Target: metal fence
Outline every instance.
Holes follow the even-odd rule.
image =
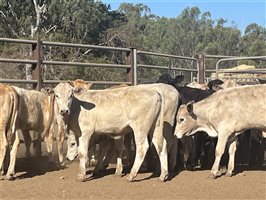
[[[19,43],[33,46],[32,47],[32,59],[22,59],[0,58],[0,62],[5,63],[31,64],[32,69],[32,80],[12,79],[0,79],[0,82],[7,83],[28,83],[33,85],[33,89],[39,90],[46,84],[52,84],[62,82],[67,80],[44,80],[42,72],[42,65],[48,65],[71,66],[88,67],[111,68],[121,68],[125,69],[127,73],[126,82],[102,81],[89,81],[96,84],[104,84],[108,85],[113,84],[119,84],[126,83],[124,84],[134,85],[138,84],[138,68],[168,69],[172,70],[181,71],[187,71],[191,73],[198,73],[199,64],[197,59],[190,57],[179,56],[166,54],[162,54],[150,52],[140,51],[134,48],[127,48],[111,47],[95,45],[78,44],[68,43],[41,41],[40,39],[34,40],[28,40],[5,38],[0,38],[0,42],[11,43]],[[121,51],[126,53],[126,64],[117,64],[95,63],[91,63],[69,62],[45,60],[42,55],[42,51],[44,46],[68,47],[73,48],[95,49],[99,50],[116,51]],[[147,65],[138,63],[138,55],[142,55],[140,54],[150,55],[173,58],[174,59],[180,59],[192,61],[196,66],[191,69],[177,68],[169,66],[165,66]]]
[[[254,76],[259,75],[266,74],[266,67],[261,68],[257,69],[249,69],[235,70],[228,68],[221,68],[220,64],[226,61],[232,61],[251,60],[259,60],[266,61],[266,56],[254,56],[246,57],[234,56],[214,55],[205,55],[203,54],[204,65],[203,67],[205,72],[205,76],[207,73],[211,73],[215,74],[215,76],[216,79],[221,78],[220,74],[228,73],[237,74],[249,74]],[[217,59],[217,60],[215,64],[214,69],[207,69],[205,68],[210,68],[210,66],[206,67],[205,60],[208,59]],[[206,81],[210,80],[208,79],[213,79],[214,77],[206,77],[205,80]],[[243,80],[246,79],[248,79],[244,82],[248,83],[250,78],[242,78]],[[238,79],[236,78],[232,77],[231,79]],[[255,79],[257,78],[252,78]]]

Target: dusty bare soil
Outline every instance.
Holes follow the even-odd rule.
[[[78,170],[78,160],[67,164],[65,169],[61,169],[55,165],[49,165],[47,161],[47,157],[44,156],[39,159],[33,159],[27,162],[24,157],[17,159],[17,179],[14,181],[0,180],[0,199],[262,199],[266,200],[266,173],[265,169],[249,169],[246,167],[239,169],[236,175],[230,178],[226,177],[221,177],[214,180],[208,178],[209,170],[189,172],[191,171],[182,171],[172,176],[170,180],[164,183],[160,182],[157,175],[153,175],[151,172],[141,173],[137,176],[136,181],[132,183],[127,182],[126,175],[120,178],[114,176],[114,164],[110,165],[106,172],[95,178],[90,178],[90,168],[87,176],[89,180],[86,182],[80,182],[76,181],[76,177]],[[126,174],[130,169],[125,169]]]

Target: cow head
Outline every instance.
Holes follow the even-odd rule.
[[[66,158],[71,161],[73,161],[78,155],[78,140],[73,132],[71,132],[68,134],[67,145],[67,153]]]
[[[74,95],[74,88],[72,82],[68,81],[70,82],[64,83],[60,83],[53,89],[55,96],[55,100],[57,104],[59,113],[60,114],[65,117],[69,115],[70,113],[70,109]]]
[[[177,136],[177,138],[181,138],[185,135],[191,135],[196,132],[195,131],[197,128],[197,118],[195,114],[193,112],[193,105],[194,101],[190,102],[186,105],[181,105],[178,111],[176,118],[175,136]]]

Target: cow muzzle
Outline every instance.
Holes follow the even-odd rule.
[[[69,114],[69,110],[67,109],[63,110],[60,110],[60,114],[64,116]]]

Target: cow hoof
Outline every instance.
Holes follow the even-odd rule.
[[[133,182],[134,178],[133,176],[129,175],[127,178],[127,179],[129,182]]]
[[[231,177],[232,175],[232,173],[230,172],[228,172],[224,175],[227,177]]]
[[[89,163],[89,166],[94,167],[96,166],[96,160],[95,159],[91,159]]]
[[[217,177],[216,175],[212,174],[211,175],[210,173],[209,178],[214,179],[218,178]]]
[[[80,174],[78,174],[77,179],[79,182],[85,182],[86,180],[84,175]]]
[[[6,179],[12,181],[16,179],[16,177],[12,175],[8,175],[7,174]]]
[[[226,166],[222,166],[222,168],[221,166],[219,171],[221,175],[227,173],[227,167]]]
[[[161,175],[159,179],[161,180],[159,181],[165,182],[168,178],[169,174],[168,173],[166,174]]]
[[[65,167],[66,163],[64,162],[60,162],[60,166],[63,167]]]
[[[4,175],[4,170],[1,170],[1,175]]]
[[[115,177],[122,177],[124,175],[120,172],[115,172]]]

